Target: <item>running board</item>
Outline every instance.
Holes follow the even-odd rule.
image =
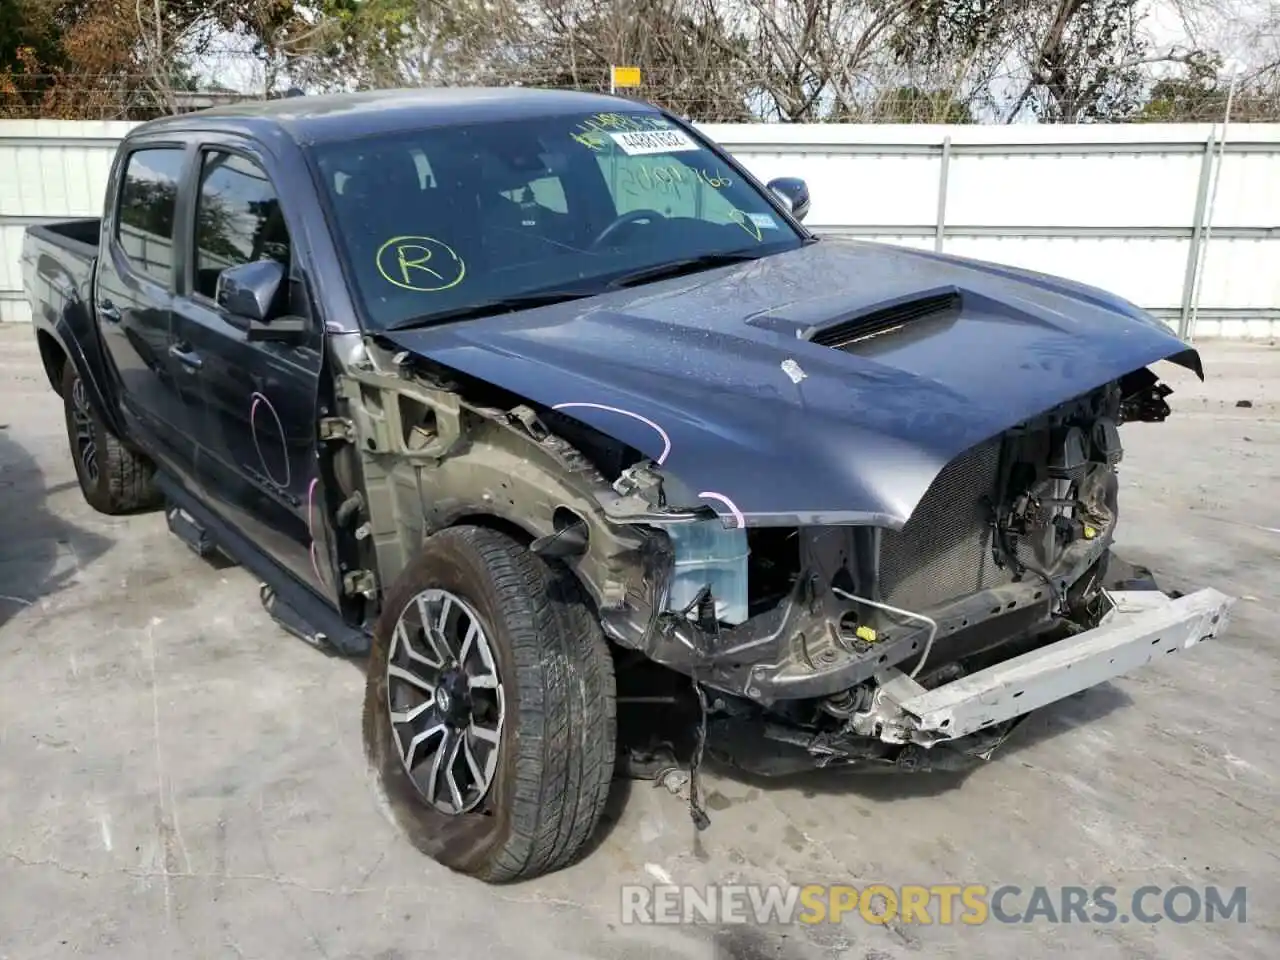
[[[195,520],[187,511],[176,505],[171,500],[166,503],[166,519],[170,531],[181,540],[194,552],[203,559],[209,559],[217,550],[217,545],[209,535],[207,529]]]
[[[167,473],[157,471],[156,484],[167,500],[166,515],[170,517],[170,529],[199,554],[201,548],[218,549],[237,562],[261,581],[260,598],[267,611],[283,630],[314,645],[324,646],[343,656],[363,656],[368,654],[371,642],[367,633],[346,623],[332,606],[189,493]]]
[[[324,648],[329,645],[328,637],[305,618],[293,607],[281,598],[269,584],[263,582],[259,587],[259,597],[264,609],[280,628],[292,635],[316,647]]]
[[[1017,717],[1131,671],[1158,658],[1176,654],[1219,635],[1225,628],[1235,599],[1209,587],[1188,595],[1173,598],[1154,590],[1107,592],[1112,607],[1094,628],[933,689],[925,689],[901,671],[885,671],[869,711],[854,715],[854,730],[890,743],[916,743],[926,747],[942,741],[954,740]]]

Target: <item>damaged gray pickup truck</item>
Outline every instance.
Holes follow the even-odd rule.
[[[1233,600],[1211,589],[1173,597],[1111,562],[1123,423],[1165,419],[1168,390],[1147,367],[1166,359],[1203,375],[1197,353],[1133,305],[1093,288],[996,264],[814,235],[802,226],[809,193],[795,178],[763,184],[683,120],[640,102],[576,93],[511,89],[379,92],[230,107],[147,123],[128,134],[117,155],[102,219],[30,227],[24,248],[24,274],[44,364],[65,405],[69,441],[87,501],[109,514],[163,506],[171,529],[202,555],[218,550],[254,573],[267,611],[296,636],[349,655],[369,654],[363,735],[388,808],[418,848],[453,868],[492,882],[539,875],[580,857],[601,815],[614,771],[656,777],[689,764],[693,819],[705,827],[696,774],[704,754],[766,775],[822,766],[923,770],[985,757],[1026,713],[1220,633]]]

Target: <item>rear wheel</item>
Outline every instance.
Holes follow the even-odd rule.
[[[615,746],[614,679],[610,655],[597,623],[567,571],[553,567],[506,534],[478,527],[457,527],[435,534],[388,592],[369,659],[364,718],[364,740],[369,762],[395,820],[420,850],[455,870],[492,882],[529,878],[555,870],[576,859],[599,822],[612,777]]]
[[[157,507],[162,499],[153,484],[154,466],[148,458],[128,448],[108,430],[89,400],[85,385],[73,363],[67,361],[64,366],[61,392],[63,396],[67,433],[79,484],[85,499],[94,509],[106,514],[122,514]]]

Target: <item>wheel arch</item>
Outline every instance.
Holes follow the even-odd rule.
[[[538,536],[538,532],[510,517],[474,508],[464,508],[455,515],[451,515],[447,521],[430,530],[428,534],[433,534],[449,528],[465,526],[475,526],[506,534],[527,548]]]
[[[620,608],[648,590],[646,563],[653,532],[606,515],[606,507],[619,497],[598,467],[575,442],[543,423],[538,411],[514,397],[500,397],[416,370],[407,362],[369,348],[364,366],[350,365],[336,376],[336,412],[345,419],[343,433],[363,496],[360,541],[365,547],[359,565],[373,573],[382,589],[387,591],[431,535],[454,526],[471,525],[508,534],[525,548],[541,538],[556,538],[570,521],[583,523],[582,542],[568,553],[560,541],[555,564],[569,572],[594,611]]]
[[[471,508],[452,517],[449,522],[436,528],[432,533],[464,526],[478,527],[506,535],[525,548],[530,548],[540,535],[536,530],[514,518],[492,512]],[[564,561],[551,557],[542,557],[543,561],[572,577],[583,602],[594,616],[598,618],[599,610],[592,583],[578,564]]]
[[[62,379],[66,364],[70,358],[68,353],[55,336],[46,330],[36,330],[36,338],[42,364],[51,387],[60,396],[62,392]]]
[[[60,397],[62,393],[62,377],[68,364],[72,365],[84,383],[90,402],[109,430],[126,444],[131,444],[118,408],[112,402],[110,375],[103,363],[103,358],[96,341],[87,344],[78,339],[76,330],[63,318],[55,326],[40,322],[35,332],[42,365],[53,389]]]

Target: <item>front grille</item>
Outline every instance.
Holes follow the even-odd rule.
[[[926,610],[958,597],[1009,582],[1009,572],[997,566],[992,557],[992,532],[984,499],[993,496],[997,485],[1001,442],[999,437],[966,451],[949,463],[935,479],[903,530],[883,534],[880,563],[881,595],[886,603],[912,610]]]

